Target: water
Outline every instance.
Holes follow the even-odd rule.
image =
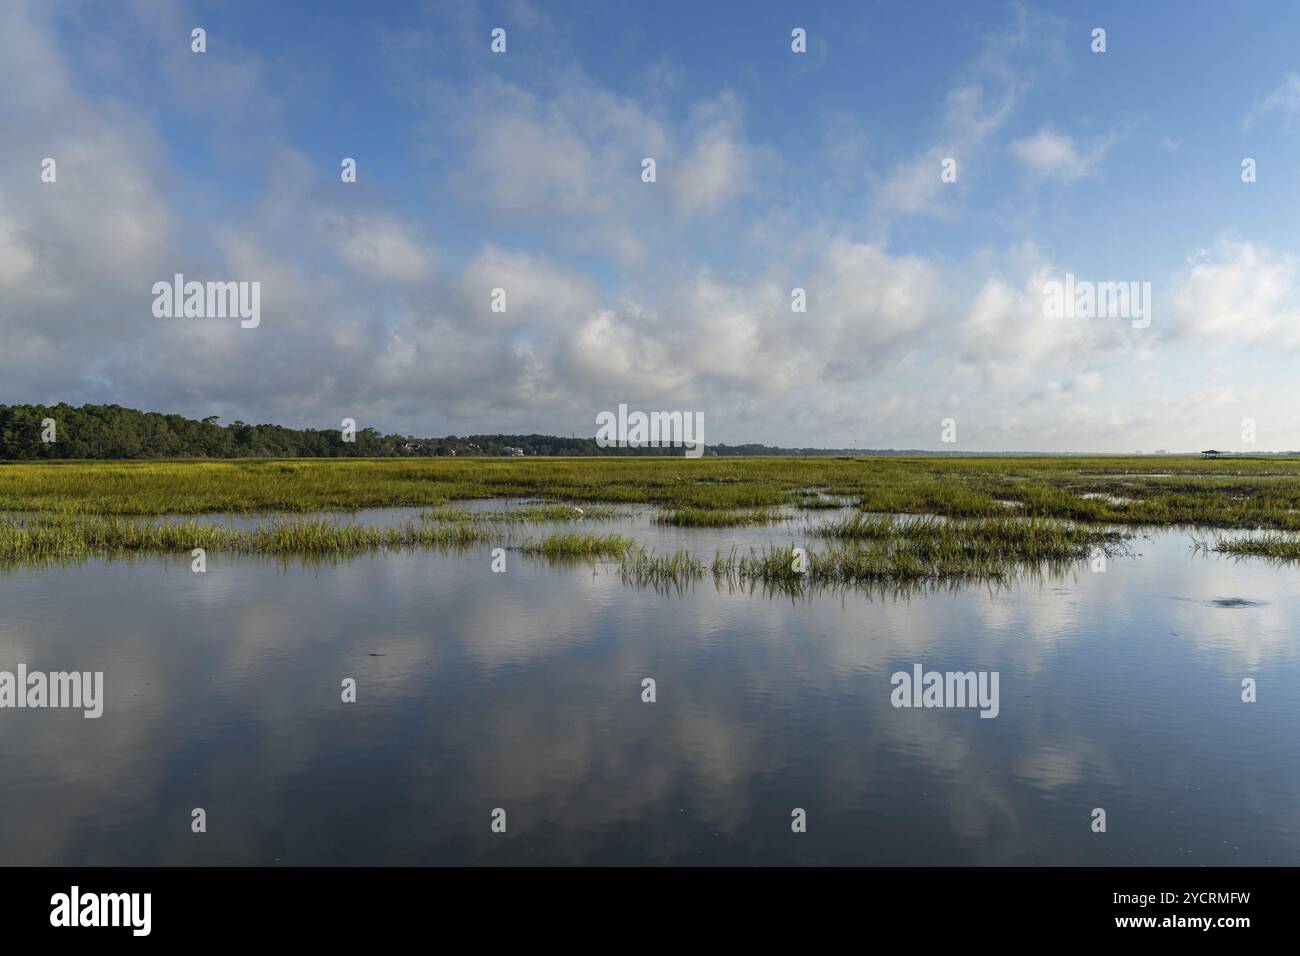
[[[511,553],[506,574],[492,574],[487,548],[456,557],[423,552],[371,556],[317,566],[210,554],[207,574],[191,574],[188,558],[154,558],[16,570],[0,575],[0,670],[104,670],[106,710],[98,721],[67,710],[0,710],[0,862],[8,864],[1240,864],[1300,864],[1299,576],[1295,570],[1191,554],[1185,532],[1135,539],[1135,555],[1055,579],[909,595],[823,594],[802,601],[717,589],[709,579],[678,595],[628,587],[607,564],[555,567]],[[889,675],[919,662],[928,669],[999,671],[1000,715],[986,720],[974,710],[893,709]],[[799,539],[799,525],[741,529],[659,529],[645,512],[590,527],[701,553]],[[1241,702],[1241,680],[1257,680],[1258,703]],[[791,833],[792,809],[807,811],[807,833]],[[206,810],[207,833],[191,833],[191,810]],[[356,679],[358,702],[342,703],[340,682]],[[1090,831],[1095,807],[1107,811],[1107,833]],[[491,832],[493,809],[506,810],[507,833]],[[641,702],[644,677],[656,680],[657,701]]]

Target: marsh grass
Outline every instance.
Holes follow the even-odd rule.
[[[808,586],[926,580],[965,579],[1001,579],[1015,567],[1011,561],[997,559],[983,559],[966,556],[940,557],[893,546],[888,542],[874,542],[852,547],[832,546],[820,551],[804,550],[805,571],[796,570],[795,546],[778,546],[750,552],[714,564],[710,570],[716,578],[781,584],[796,589]]]
[[[706,568],[703,560],[682,549],[664,555],[640,547],[629,550],[624,556],[618,572],[624,581],[637,587],[649,587],[659,593],[670,593],[681,594],[695,582],[704,577]]]
[[[33,463],[0,465],[0,562],[73,561],[96,555],[208,552],[342,558],[369,551],[422,548],[456,550],[497,543],[551,561],[614,559],[627,578],[669,588],[707,576],[732,586],[788,589],[884,582],[1001,580],[1029,569],[1068,567],[1095,548],[1122,553],[1127,532],[1142,527],[1189,526],[1253,531],[1248,538],[1221,537],[1205,549],[1243,557],[1300,560],[1300,531],[1300,462],[1293,460],[922,458],[806,459],[598,459]],[[807,534],[826,545],[810,552],[808,572],[793,572],[788,547],[715,554],[711,561],[683,552],[658,555],[623,535],[569,532],[515,542],[522,525],[616,520],[638,505],[657,506],[656,524],[679,527],[720,528],[772,525],[830,501],[825,496],[858,502],[859,511],[809,525]],[[435,508],[398,527],[382,528],[310,517],[310,513],[390,506]],[[185,519],[208,513],[277,515],[251,529]],[[453,502],[488,498],[530,499],[522,508],[478,511],[446,506]]]
[[[1046,520],[1028,521],[1013,518],[945,520],[931,517],[907,518],[858,514],[810,529],[813,535],[835,541],[821,550],[805,549],[798,555],[794,544],[719,553],[708,563],[684,550],[662,555],[638,547],[627,551],[619,571],[626,582],[663,588],[673,585],[680,587],[710,575],[717,585],[743,589],[757,586],[791,595],[827,588],[915,584],[936,585],[969,581],[1007,582],[1028,574],[1063,575],[1097,548],[1109,555],[1125,552],[1127,536],[1120,532]]]
[[[588,505],[582,507],[566,504],[538,504],[509,509],[478,510],[460,509],[440,509],[428,511],[421,515],[422,520],[429,522],[468,522],[488,524],[509,524],[591,522],[611,521],[627,517],[630,511],[610,506]]]
[[[523,554],[544,557],[552,560],[606,558],[621,558],[637,546],[637,542],[629,537],[617,534],[596,535],[592,534],[556,533],[537,540],[527,539],[514,548]]]
[[[804,498],[797,501],[797,507],[801,510],[839,510],[844,508],[853,506],[851,503],[835,499],[821,498]]]
[[[1282,563],[1300,561],[1300,536],[1277,533],[1230,538],[1219,537],[1212,542],[1194,539],[1194,549],[1205,553],[1212,552],[1238,557],[1259,557]]]
[[[379,527],[314,520],[277,521],[249,528],[190,521],[179,523],[105,517],[61,515],[0,520],[0,562],[68,560],[133,553],[189,553],[197,547],[211,553],[282,555],[349,555],[380,551],[423,548],[444,551],[458,551],[489,544],[502,544],[524,554],[554,559],[611,557],[619,558],[638,545],[633,538],[616,534],[558,533],[512,543],[508,530],[494,524],[465,521],[438,523],[412,521],[397,527]]]
[[[795,519],[793,515],[783,513],[775,509],[765,509],[737,511],[692,507],[686,507],[660,512],[654,519],[655,524],[667,526],[686,527],[734,527],[768,525]]]
[[[972,518],[1006,516],[1010,500],[1017,515],[1113,524],[1300,530],[1300,460],[1287,458],[1206,460],[1170,456],[1161,458],[704,458],[693,461],[676,458],[337,460],[12,463],[0,465],[0,510],[133,516],[271,512],[296,514],[384,507],[432,507],[470,499],[529,498],[552,504],[654,505],[669,510],[702,509],[709,512],[744,512],[788,506],[808,508],[824,501],[816,492],[856,502],[863,511]]]
[[[351,524],[340,525],[324,521],[279,521],[246,529],[198,522],[160,523],[119,518],[58,515],[0,522],[0,562],[12,563],[75,560],[96,556],[113,556],[131,553],[189,553],[197,547],[212,553],[283,555],[348,555],[385,550],[426,548],[452,551],[467,548],[493,541],[495,535],[489,530],[470,525],[428,526],[411,521],[400,527],[383,528]]]
[[[1122,532],[1055,520],[1005,516],[969,519],[948,519],[932,516],[905,517],[857,513],[841,519],[825,522],[810,529],[812,535],[837,541],[865,544],[881,553],[898,553],[906,567],[913,561],[929,561],[941,564],[1058,561],[1066,561],[1088,556],[1095,547],[1108,554],[1119,553],[1128,536]]]

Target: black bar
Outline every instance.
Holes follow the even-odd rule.
[[[0,868],[0,913],[6,942],[24,940],[98,942],[216,943],[283,940],[295,944],[416,940],[431,930],[459,927],[493,944],[510,937],[533,942],[588,938],[612,944],[642,940],[677,947],[704,937],[765,943],[791,932],[846,931],[852,939],[884,941],[902,931],[914,946],[951,939],[972,943],[1131,937],[1134,941],[1184,940],[1198,936],[1229,944],[1256,930],[1284,932],[1295,883],[1294,869],[1099,868],[1095,869],[678,869],[674,870],[510,869],[114,869]],[[68,894],[75,884],[83,904],[87,895],[149,892],[149,934],[138,938],[131,927],[52,927],[55,894]],[[1189,926],[1186,920],[1247,920],[1245,925]],[[1153,920],[1155,925],[1118,925],[1124,919]]]

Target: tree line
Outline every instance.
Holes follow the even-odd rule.
[[[342,429],[294,429],[271,424],[219,423],[217,416],[196,420],[177,415],[141,411],[116,405],[85,405],[77,407],[62,403],[57,405],[0,405],[0,460],[210,458],[463,457],[488,456],[625,456],[682,455],[681,448],[601,448],[593,438],[501,434],[423,438],[398,434],[383,434],[372,428],[357,429],[353,441],[345,441]],[[799,453],[794,450],[757,445],[719,446],[708,449],[718,454],[765,455]]]

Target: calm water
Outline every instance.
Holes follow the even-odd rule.
[[[105,716],[86,721],[79,711],[0,709],[0,862],[8,864],[817,864],[1300,864],[1300,571],[1192,555],[1184,532],[1137,539],[1135,556],[1052,580],[898,597],[848,592],[797,600],[716,589],[711,580],[672,596],[626,586],[608,566],[557,568],[510,553],[506,574],[492,574],[487,548],[458,557],[421,553],[367,557],[318,567],[210,555],[207,574],[191,574],[188,558],[106,562],[0,573],[0,669],[105,671]],[[999,671],[1000,716],[985,720],[973,709],[893,709],[889,675],[917,663],[929,669]],[[594,526],[711,557],[716,547],[787,542],[799,528],[655,530],[643,511],[626,521]],[[1258,680],[1258,703],[1241,702],[1241,678]],[[193,807],[207,810],[208,833],[190,832]],[[1092,808],[1107,810],[1107,833],[1090,832]],[[358,702],[342,703],[340,681],[356,678]],[[790,832],[794,807],[807,810],[807,833]],[[493,808],[506,809],[507,833],[490,832]],[[657,681],[655,703],[641,702],[642,678]]]

